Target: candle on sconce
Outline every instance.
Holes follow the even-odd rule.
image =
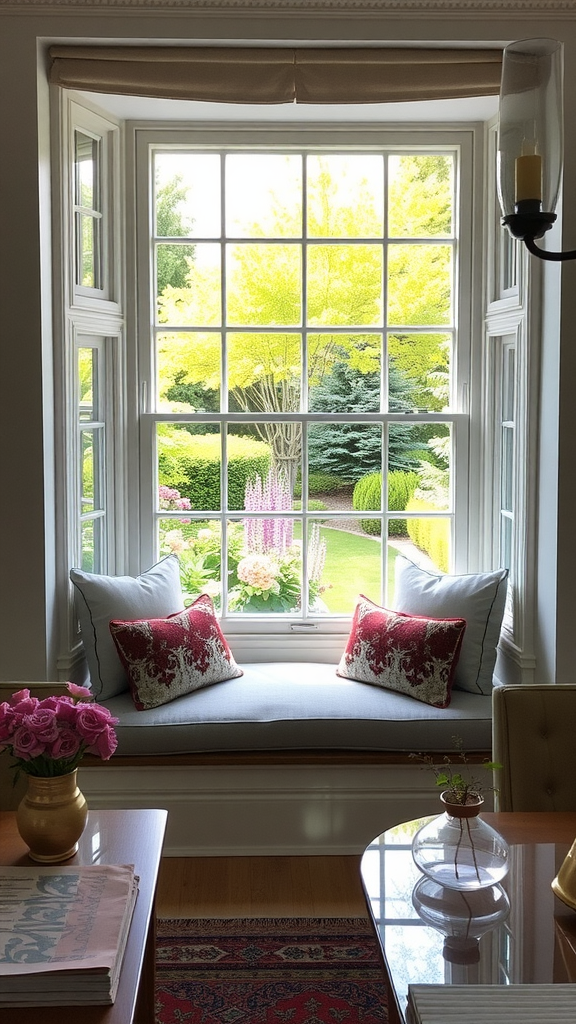
[[[525,154],[516,158],[515,165],[515,199],[516,203],[526,200],[542,201],[542,157],[537,154]]]

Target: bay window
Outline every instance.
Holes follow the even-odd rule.
[[[471,132],[417,133],[347,132],[263,138],[199,143],[197,133],[136,131],[138,350],[140,413],[140,512],[142,569],[170,550],[178,553],[187,601],[204,592],[211,594],[229,632],[284,632],[307,627],[343,631],[360,592],[383,604],[393,602],[394,560],[399,552],[435,570],[465,570],[467,553],[469,347],[470,343]]]

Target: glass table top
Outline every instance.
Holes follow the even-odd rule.
[[[400,1011],[404,1015],[409,984],[496,984],[576,982],[576,912],[566,907],[554,896],[550,885],[570,847],[565,843],[510,843],[510,870],[499,886],[465,893],[442,887],[426,878],[416,866],[411,853],[412,837],[426,818],[399,825],[382,834],[366,850],[361,861],[361,874],[368,904],[372,914]]]

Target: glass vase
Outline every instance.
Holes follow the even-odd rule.
[[[479,816],[484,800],[477,795],[472,802],[461,804],[450,802],[450,793],[443,793],[440,798],[445,808],[443,813],[424,824],[413,837],[412,854],[417,867],[427,876],[448,888],[464,890],[478,889],[495,885],[506,875],[509,865],[509,848],[502,836]]]
[[[86,824],[88,810],[84,796],[77,786],[77,769],[65,775],[50,777],[27,776],[27,790],[17,809],[16,820],[19,833],[29,848],[29,855],[34,861],[46,863],[57,863],[71,858],[78,851],[78,840],[82,834]]]

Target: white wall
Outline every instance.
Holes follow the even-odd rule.
[[[190,41],[274,41],[324,40],[337,42],[422,41],[504,42],[521,37],[552,35],[566,43],[567,111],[576,109],[576,23],[570,13],[554,15],[554,1],[518,15],[487,9],[485,13],[447,0],[435,11],[433,1],[402,13],[394,3],[388,12],[383,3],[355,1],[348,12],[340,0],[317,0],[313,14],[307,5],[277,3],[257,12],[233,2],[229,13],[221,6],[211,15],[178,5],[145,4],[124,10],[121,0],[111,4],[61,2],[51,10],[48,4],[0,2],[0,477],[2,492],[0,503],[0,680],[56,679],[56,598],[54,539],[59,509],[54,508],[52,409],[52,340],[47,255],[49,239],[47,85],[41,80],[37,89],[37,45],[43,53],[48,41],[144,39]],[[538,661],[535,679],[571,679],[576,615],[576,549],[573,521],[576,485],[573,453],[576,434],[576,403],[572,395],[576,375],[576,264],[546,267],[541,412],[543,448],[538,469],[540,480],[538,619],[535,629]],[[566,245],[576,245],[576,205],[564,212]],[[566,178],[569,183],[576,172],[576,138],[567,137]]]

